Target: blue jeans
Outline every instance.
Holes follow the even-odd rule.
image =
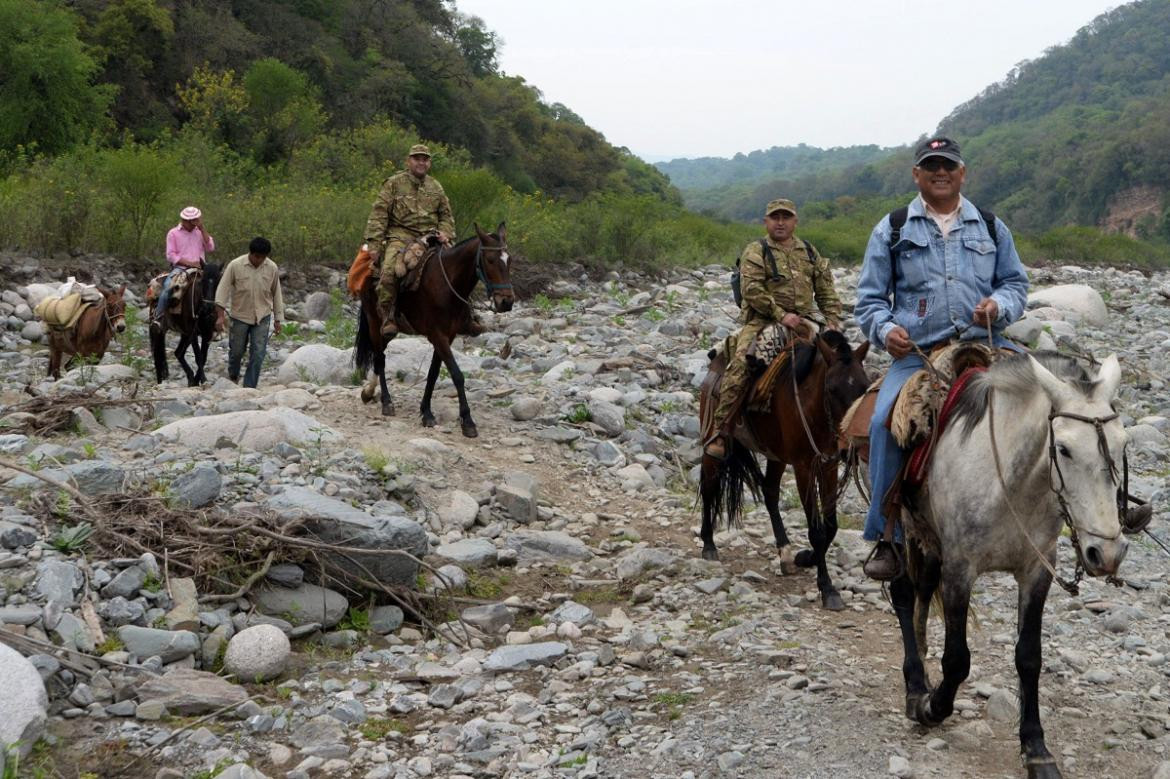
[[[250,324],[234,318],[230,319],[228,368],[230,378],[234,381],[238,380],[245,348],[248,349],[249,357],[243,383],[244,387],[253,388],[257,386],[260,372],[265,358],[271,320],[271,315],[265,317],[255,324]]]
[[[163,286],[156,304],[154,315],[156,320],[162,320],[169,302],[170,292],[174,278],[185,269],[177,266],[164,278]]]
[[[875,541],[880,539],[885,527],[885,518],[881,512],[881,504],[886,493],[896,478],[908,451],[899,447],[890,431],[885,426],[900,390],[913,374],[923,366],[922,358],[913,353],[893,362],[879,390],[869,432],[869,469],[871,492],[871,501],[867,514],[863,534],[864,540]],[[1015,345],[1000,336],[994,339],[997,347],[1023,351]],[[901,525],[894,527],[895,541],[901,544],[903,537]]]

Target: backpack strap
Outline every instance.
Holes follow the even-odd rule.
[[[987,228],[989,234],[994,245],[998,248],[998,238],[995,215],[990,211],[978,207],[977,209]]]
[[[777,262],[771,249],[768,245],[766,239],[758,239],[763,252],[764,258],[770,268],[772,279],[776,280],[780,278]]]
[[[891,231],[889,246],[893,255],[893,247],[900,241],[901,231],[908,218],[908,206],[903,206],[889,213]],[[996,217],[991,211],[976,207],[986,226],[992,241],[998,249],[998,235],[996,225]]]

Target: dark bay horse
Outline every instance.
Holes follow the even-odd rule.
[[[838,494],[837,426],[852,402],[864,393],[869,383],[863,365],[869,343],[852,349],[839,332],[827,331],[810,343],[798,341],[787,364],[777,376],[768,412],[745,411],[722,463],[704,454],[701,467],[700,494],[703,503],[701,532],[704,559],[719,559],[713,537],[718,518],[725,516],[728,526],[738,523],[742,510],[743,491],[745,484],[758,499],[762,495],[782,559],[803,567],[815,567],[823,607],[835,611],[845,606],[828,573],[825,555],[837,531],[836,503]],[[779,508],[780,480],[788,464],[793,465],[799,496],[806,516],[811,550],[803,550],[793,558]],[[700,393],[700,417],[706,421],[715,408],[710,388],[724,368],[722,355],[714,357]],[[761,473],[755,457],[757,451],[767,459],[766,473]]]
[[[100,360],[105,353],[110,341],[117,334],[125,331],[125,302],[123,296],[126,288],[124,284],[115,290],[97,288],[103,297],[103,304],[88,307],[80,316],[73,330],[65,331],[52,327],[47,327],[50,348],[49,373],[55,380],[60,378],[60,371],[63,355],[71,356],[70,365],[74,356]]]
[[[908,538],[909,572],[891,583],[891,596],[903,638],[906,716],[926,726],[938,725],[953,712],[956,693],[971,669],[966,633],[970,598],[977,577],[987,571],[1013,573],[1018,585],[1018,617],[1015,659],[1019,680],[1021,751],[1029,779],[1057,779],[1062,775],[1045,743],[1038,698],[1043,609],[1056,570],[1057,542],[1066,527],[1077,553],[1078,569],[1092,576],[1115,576],[1128,547],[1123,534],[1141,531],[1126,519],[1125,429],[1113,405],[1122,373],[1116,356],[1108,357],[1094,377],[1068,356],[1045,353],[1007,357],[969,380],[947,427],[938,436],[925,485],[915,493],[903,494],[903,520]],[[945,629],[941,684],[932,690],[925,669],[927,616],[935,590],[940,590]],[[1075,593],[1077,583],[1060,580],[1061,585]]]
[[[177,310],[169,307],[163,319],[163,325],[159,333],[151,332],[150,340],[157,381],[161,382],[170,377],[166,354],[166,332],[171,328],[179,332],[179,341],[174,353],[187,378],[188,386],[193,388],[207,382],[204,369],[208,351],[216,326],[217,315],[214,300],[221,274],[220,265],[207,263],[193,281],[185,287],[180,296]],[[189,347],[193,349],[196,365],[193,371],[186,359],[186,353]]]
[[[500,223],[495,233],[487,234],[475,224],[475,236],[425,258],[418,289],[414,291],[399,291],[396,310],[399,333],[424,335],[434,348],[420,407],[422,425],[430,428],[437,423],[431,408],[431,399],[441,365],[446,365],[458,394],[461,426],[464,436],[476,437],[478,433],[466,398],[463,375],[453,356],[451,345],[457,334],[466,333],[471,321],[470,295],[479,281],[483,282],[494,311],[509,312],[514,301],[504,223]],[[370,402],[374,395],[374,376],[380,384],[382,415],[394,415],[394,405],[386,382],[384,349],[389,339],[383,341],[376,295],[377,278],[372,274],[362,287],[354,356],[355,365],[364,372],[373,367],[374,374],[361,391],[362,402]]]

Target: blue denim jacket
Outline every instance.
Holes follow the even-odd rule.
[[[895,274],[889,243],[891,232],[888,214],[875,226],[868,243],[858,285],[858,298],[854,313],[863,332],[874,345],[884,348],[887,335],[896,326],[904,327],[913,343],[925,349],[951,338],[986,339],[986,328],[972,324],[973,311],[980,301],[989,296],[999,304],[998,318],[992,329],[997,334],[1023,314],[1029,283],[1009,229],[999,218],[995,220],[999,247],[993,242],[978,209],[965,198],[961,198],[960,223],[945,240],[934,221],[927,216],[922,198],[917,197],[909,205],[907,221],[901,230]]]

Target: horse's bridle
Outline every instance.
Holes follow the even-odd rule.
[[[483,282],[487,293],[490,298],[496,289],[505,289],[511,291],[513,287],[512,283],[497,284],[490,281],[487,277],[483,265],[483,252],[488,251],[496,251],[502,255],[507,249],[506,243],[502,242],[499,246],[491,247],[484,247],[482,240],[476,250],[475,263],[476,277]],[[446,271],[441,249],[435,254],[445,282],[450,292],[470,308],[474,308],[472,302],[467,298],[459,294],[454,288]]]
[[[111,318],[109,311],[110,309],[110,303],[103,298],[103,317],[111,332],[111,337],[117,340],[117,330],[114,321],[119,319],[124,322],[125,318],[125,309],[116,316]]]

